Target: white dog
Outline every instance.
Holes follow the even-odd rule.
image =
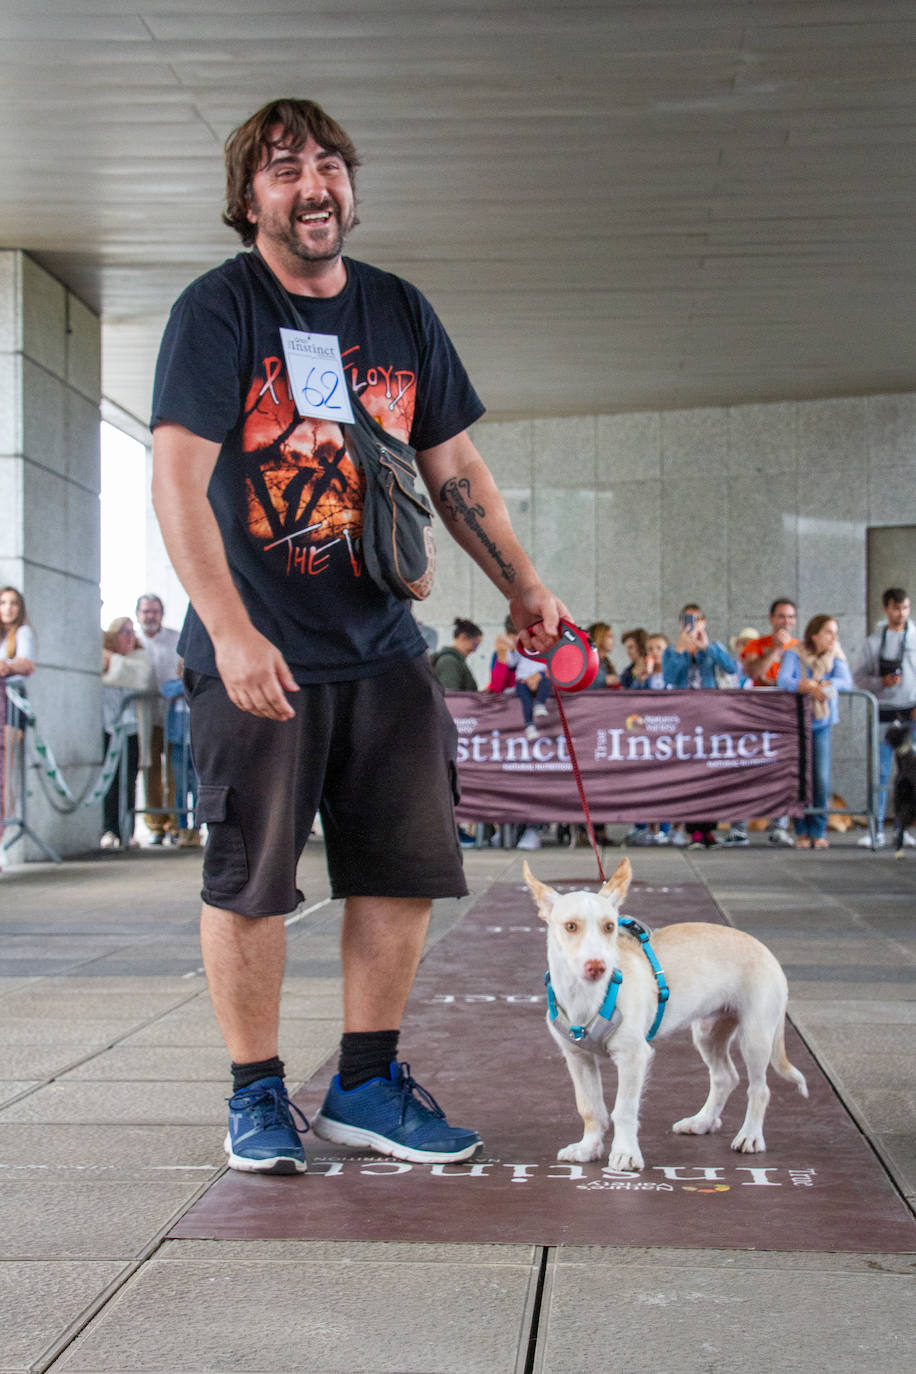
[[[612,1116],[614,1131],[607,1165],[618,1172],[643,1168],[637,1135],[640,1098],[653,1052],[647,1040],[660,1014],[659,989],[669,982],[671,991],[657,1029],[659,1039],[691,1025],[694,1043],[710,1072],[709,1096],[699,1112],[672,1125],[674,1133],[703,1134],[720,1130],[723,1108],[740,1079],[729,1052],[736,1037],[748,1073],[748,1105],[744,1122],[731,1144],[735,1151],[751,1153],[765,1150],[763,1121],[770,1094],[765,1080],[768,1063],[807,1097],[806,1079],[786,1058],[783,1032],[788,990],[785,975],[772,953],[751,936],[728,927],[702,923],[674,924],[651,933],[651,947],[618,928],[618,914],[633,875],[629,861],[624,859],[599,893],[580,891],[562,895],[536,879],[525,862],[524,876],[548,929],[548,1025],[564,1054],[575,1089],[576,1105],[584,1123],[584,1136],[557,1153],[562,1161],[586,1161],[602,1158],[609,1119],[602,1089],[598,1055],[610,1055],[618,1070],[618,1089]],[[652,947],[665,972],[658,980],[645,950]],[[618,988],[613,1016],[608,1010]]]

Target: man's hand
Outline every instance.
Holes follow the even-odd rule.
[[[293,719],[295,713],[286,695],[299,689],[281,653],[252,626],[249,632],[226,643],[214,645],[218,672],[230,699],[238,708],[257,716],[279,721]]]
[[[520,629],[519,642],[525,653],[543,654],[557,641],[559,634],[559,620],[563,619],[571,622],[572,618],[565,605],[538,581],[510,599],[509,607],[513,622]]]

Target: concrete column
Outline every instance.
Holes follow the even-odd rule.
[[[37,668],[27,687],[40,727],[75,794],[96,772],[101,756],[99,581],[100,555],[99,470],[100,320],[78,299],[21,250],[0,250],[0,512],[0,585],[12,584],[22,591],[38,642]],[[28,768],[27,819],[30,827],[64,857],[97,846],[101,822],[99,805],[62,816],[48,803],[36,769]],[[42,851],[27,837],[6,854],[11,862],[42,858]]]

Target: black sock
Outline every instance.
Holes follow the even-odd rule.
[[[277,1056],[267,1060],[241,1064],[233,1062],[231,1066],[233,1082],[233,1091],[237,1092],[259,1079],[276,1076],[282,1079],[284,1075],[284,1064]]]
[[[388,1078],[390,1062],[396,1058],[399,1034],[399,1029],[359,1033],[344,1033],[341,1038],[341,1047],[338,1068],[341,1086],[346,1092],[376,1077]]]

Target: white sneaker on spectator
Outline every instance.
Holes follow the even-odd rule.
[[[726,833],[721,842],[726,846],[733,847],[748,847],[750,843],[747,833],[739,828],[733,827]]]
[[[516,849],[527,850],[538,850],[541,846],[540,836],[536,827],[528,826],[523,832],[516,845]]]
[[[887,843],[886,834],[882,831],[877,832],[873,843],[871,836],[868,832],[857,841],[858,847],[865,847],[875,849],[881,849],[886,847]]]
[[[769,833],[769,842],[773,844],[783,845],[789,847],[795,847],[795,841],[790,832],[782,827],[774,827]]]
[[[677,847],[686,847],[688,843],[688,839],[683,830],[677,829],[673,829],[669,832],[668,839],[668,844]]]
[[[529,724],[525,730],[525,736],[529,741],[533,741],[539,737],[537,727],[533,724]]]
[[[545,704],[540,703],[535,705],[533,709],[533,714],[534,718],[546,718],[548,715],[548,710]]]
[[[903,830],[903,843],[904,847],[916,847],[916,839],[907,830]]]
[[[107,831],[102,836],[100,840],[100,848],[105,849],[112,849],[120,847],[120,841],[118,836],[111,831]]]
[[[661,846],[669,844],[669,837],[667,832],[658,832],[651,835],[651,843],[656,846]]]

